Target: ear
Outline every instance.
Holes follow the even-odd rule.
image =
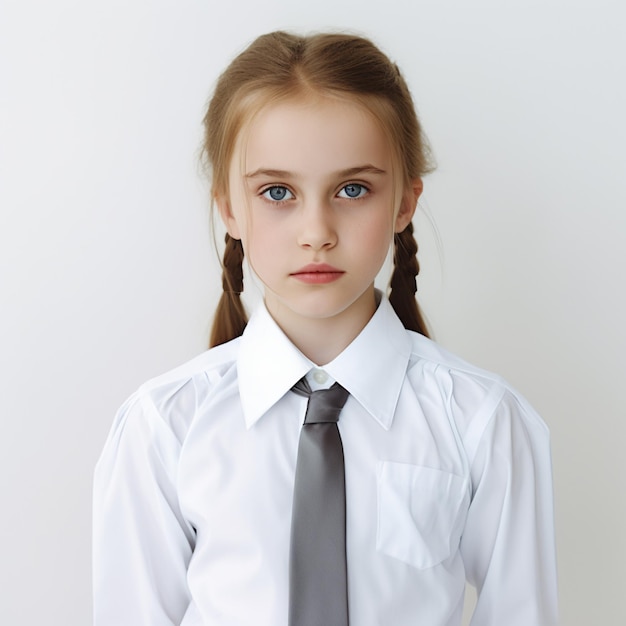
[[[233,212],[228,197],[224,195],[215,195],[215,203],[218,209],[221,218],[229,235],[234,239],[241,239],[241,237],[239,225]]]
[[[406,228],[413,218],[419,198],[423,190],[423,184],[422,180],[418,178],[411,182],[411,184],[404,189],[400,207],[395,219],[394,230],[397,234],[401,232]]]

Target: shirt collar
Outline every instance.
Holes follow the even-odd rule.
[[[386,297],[382,296],[379,306],[368,324],[346,349],[322,369],[343,386],[386,431],[391,427],[396,406],[408,365],[411,349],[411,343],[403,326]],[[301,378],[316,366],[291,343],[267,311],[263,304],[255,310],[242,336],[237,366],[240,393],[246,427],[250,428]]]
[[[253,313],[242,335],[237,363],[237,370],[240,394],[246,427],[250,428],[299,380],[315,365],[295,347],[282,331],[262,303]]]

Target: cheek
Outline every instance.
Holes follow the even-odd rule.
[[[393,239],[393,227],[391,215],[383,215],[374,220],[370,220],[357,234],[361,248],[365,252],[369,252],[372,258],[383,263]]]
[[[264,269],[274,267],[278,264],[280,251],[285,249],[285,242],[281,236],[281,232],[274,225],[265,223],[261,220],[256,220],[253,227],[249,224],[245,235],[243,239],[244,250],[249,263],[254,271],[259,275],[263,274]]]

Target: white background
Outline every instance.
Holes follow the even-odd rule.
[[[271,29],[351,29],[370,35],[403,67],[440,166],[427,180],[422,204],[437,228],[422,214],[417,221],[421,251],[421,298],[438,340],[469,360],[505,375],[542,413],[553,435],[562,618],[568,626],[624,625],[625,543],[624,367],[626,313],[623,272],[626,268],[626,46],[623,35],[625,12],[620,1],[535,1],[319,0],[305,4],[289,1],[140,1],[0,0],[0,365],[1,407],[0,624],[84,626],[90,622],[90,507],[92,471],[117,407],[140,383],[203,350],[219,284],[217,263],[209,230],[208,203],[196,162],[204,104],[218,71],[254,36]]]

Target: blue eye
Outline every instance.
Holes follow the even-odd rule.
[[[263,191],[262,196],[266,198],[275,202],[279,202],[291,199],[293,198],[293,194],[284,186],[275,185],[268,188]]]
[[[364,185],[353,183],[350,184],[346,185],[339,192],[338,196],[351,199],[355,199],[360,198],[370,192]]]

